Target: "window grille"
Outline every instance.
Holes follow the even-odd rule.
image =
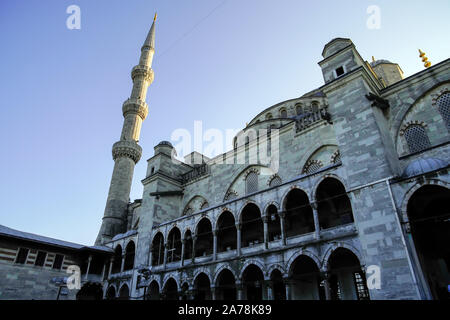
[[[303,170],[303,174],[304,173],[310,174],[317,171],[323,166],[321,162],[316,160],[310,160],[305,166]]]
[[[280,185],[282,182],[281,178],[277,176],[275,177],[270,181],[269,186],[270,187],[272,187]]]
[[[258,191],[258,177],[257,173],[253,172],[249,173],[246,179],[246,192],[247,194],[252,193]]]
[[[443,94],[438,98],[437,103],[438,109],[447,127],[447,130],[450,131],[450,92],[447,92]]]
[[[404,132],[404,134],[410,153],[418,152],[428,148],[432,145],[431,144],[425,130],[425,128],[420,125],[410,125]]]

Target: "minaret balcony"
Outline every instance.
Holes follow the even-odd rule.
[[[136,77],[145,79],[147,82],[152,83],[154,79],[154,74],[153,70],[149,67],[144,65],[138,65],[134,67],[133,68],[131,72],[131,76],[133,80],[134,81]]]
[[[148,106],[146,102],[144,100],[132,98],[128,98],[123,104],[123,105],[122,109],[124,118],[127,114],[131,113],[138,114],[141,118],[144,121],[148,114]]]
[[[142,154],[142,150],[141,146],[138,145],[136,141],[130,140],[132,141],[123,140],[116,142],[113,146],[112,151],[113,159],[115,160],[118,158],[123,157],[127,157],[131,159],[136,163],[140,160]]]

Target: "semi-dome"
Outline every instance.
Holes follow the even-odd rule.
[[[410,177],[422,174],[444,168],[448,166],[448,162],[444,160],[436,158],[420,158],[413,161],[407,166],[403,172],[402,177]]]

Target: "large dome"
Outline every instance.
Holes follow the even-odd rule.
[[[444,160],[436,158],[420,158],[413,161],[407,166],[403,172],[402,177],[410,177],[437,170],[448,166],[448,162]]]

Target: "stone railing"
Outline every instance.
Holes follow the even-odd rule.
[[[183,183],[187,183],[201,177],[206,175],[209,174],[210,170],[208,165],[207,164],[203,164],[195,167],[190,171],[182,175],[182,181]]]
[[[296,117],[296,131],[298,132],[302,131],[306,129],[312,125],[318,122],[325,120],[329,123],[331,123],[331,119],[326,107],[325,107],[315,111],[311,112],[300,115]]]

